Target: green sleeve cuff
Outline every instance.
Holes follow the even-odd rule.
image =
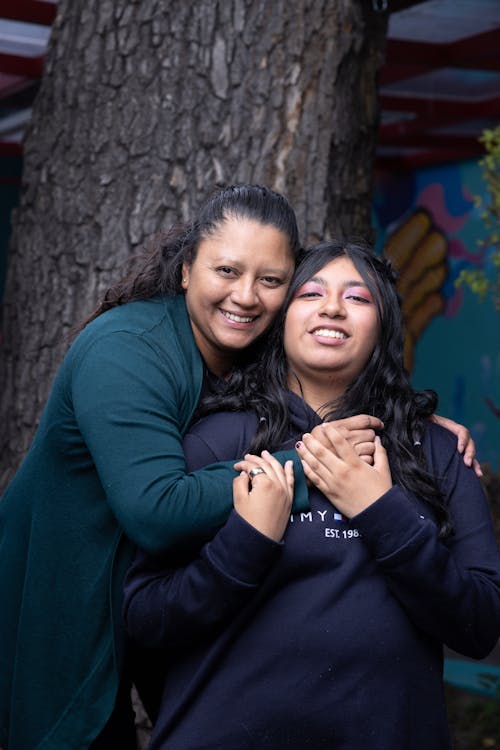
[[[283,466],[287,460],[292,460],[294,465],[294,497],[292,509],[292,513],[307,511],[310,507],[308,490],[305,476],[300,458],[295,450],[286,450],[273,453],[274,456]]]

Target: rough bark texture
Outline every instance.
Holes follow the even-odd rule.
[[[261,182],[285,193],[295,206],[305,241],[342,233],[366,234],[369,230],[372,165],[377,123],[376,77],[381,63],[387,17],[374,11],[369,0],[169,0],[60,0],[42,83],[26,143],[22,194],[11,245],[3,318],[4,339],[0,375],[0,487],[11,476],[29,442],[53,376],[66,348],[65,333],[91,310],[123,261],[152,234],[180,218],[186,218],[217,183]]]

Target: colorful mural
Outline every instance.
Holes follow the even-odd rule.
[[[480,460],[497,470],[500,460],[500,315],[489,298],[482,302],[466,287],[457,287],[455,282],[463,268],[488,267],[488,249],[479,248],[477,241],[484,236],[484,228],[473,198],[486,192],[477,162],[465,162],[454,165],[430,168],[403,175],[377,175],[373,207],[373,218],[377,233],[377,249],[391,258],[400,275],[398,285],[402,297],[406,331],[405,360],[415,388],[435,388],[440,398],[439,412],[469,426],[476,441]]]

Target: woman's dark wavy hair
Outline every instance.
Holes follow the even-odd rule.
[[[292,255],[297,258],[301,250],[295,214],[287,199],[282,195],[264,186],[249,184],[227,186],[215,192],[200,209],[197,215],[192,221],[180,226],[173,227],[150,252],[133,258],[129,272],[107,290],[102,301],[84,322],[80,329],[109,309],[129,302],[148,299],[157,295],[175,295],[184,292],[181,285],[182,266],[184,262],[190,264],[195,260],[200,241],[213,235],[228,218],[251,219],[263,225],[273,226],[287,236]]]
[[[393,480],[407,491],[425,499],[433,508],[442,536],[450,535],[452,528],[443,496],[432,476],[426,470],[421,444],[427,420],[437,407],[437,395],[432,391],[413,391],[403,364],[404,336],[400,301],[396,288],[396,277],[388,261],[375,255],[370,247],[359,244],[330,241],[316,245],[304,253],[295,273],[282,310],[274,324],[258,362],[248,367],[244,377],[244,387],[235,393],[231,388],[220,398],[218,409],[252,409],[260,419],[257,433],[249,450],[258,454],[264,449],[275,450],[291,437],[287,393],[289,372],[284,347],[284,326],[287,310],[300,287],[334,259],[345,256],[351,260],[367,285],[376,304],[380,332],[378,341],[368,363],[340,398],[324,405],[322,416],[325,421],[366,413],[377,417],[385,423],[380,439],[388,452]],[[217,398],[203,403],[204,413],[215,411]]]

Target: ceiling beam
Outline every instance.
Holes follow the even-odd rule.
[[[388,141],[381,137],[378,142],[381,147],[394,145],[397,148],[422,148],[435,150],[462,149],[470,153],[475,153],[478,155],[484,154],[484,146],[476,137],[463,135],[448,134],[429,132],[419,132],[401,135],[399,138],[392,137]]]
[[[24,76],[30,78],[41,78],[43,71],[44,59],[43,55],[32,57],[3,53],[0,52],[0,71],[9,75]]]
[[[459,119],[459,120],[500,117],[500,95],[493,97],[481,99],[473,98],[468,99],[419,97],[412,95],[405,96],[388,94],[382,91],[380,95],[380,108],[387,111],[397,111],[414,113],[418,116],[425,117],[436,120],[441,118],[444,122]],[[405,121],[406,127],[417,123],[417,119]],[[392,125],[397,123],[388,123],[387,127]]]
[[[0,17],[5,18],[44,25],[50,26],[53,22],[56,16],[57,8],[57,4],[53,2],[48,2],[44,0],[2,0],[2,6],[0,10]]]
[[[17,101],[20,96],[22,98],[28,95],[28,90],[36,84],[32,80],[28,79],[24,76],[5,75],[0,72],[0,100],[2,106],[8,106],[7,100]],[[30,96],[31,100],[33,96],[31,92]]]
[[[490,31],[479,34],[448,44],[438,44],[402,39],[388,39],[386,45],[386,61],[381,73],[380,85],[386,85],[416,75],[440,68],[451,67],[496,71],[500,70],[500,29],[495,29]]]
[[[31,106],[41,83],[37,80],[24,77],[18,77],[15,83],[8,85],[3,85],[2,81],[2,77],[0,74],[0,109],[16,109]]]
[[[400,141],[422,133],[426,133],[459,125],[470,120],[470,117],[446,116],[437,116],[435,117],[421,117],[414,120],[390,122],[382,123],[379,129],[378,142],[386,144]],[[490,122],[486,117],[484,122]],[[460,135],[457,131],[457,137]]]
[[[451,56],[453,60],[456,60],[455,65],[459,67],[469,67],[468,62],[471,62],[471,67],[496,70],[500,69],[499,61],[500,39],[500,30],[498,27],[475,35],[470,35],[458,40],[451,44]]]
[[[470,150],[466,148],[451,148],[447,149],[436,149],[412,151],[402,151],[396,155],[386,155],[377,152],[375,165],[377,169],[390,169],[392,172],[397,171],[407,171],[438,164],[444,164],[477,159],[477,154],[474,150]]]
[[[2,141],[0,139],[0,156],[22,156],[23,152],[22,144],[16,142]]]

